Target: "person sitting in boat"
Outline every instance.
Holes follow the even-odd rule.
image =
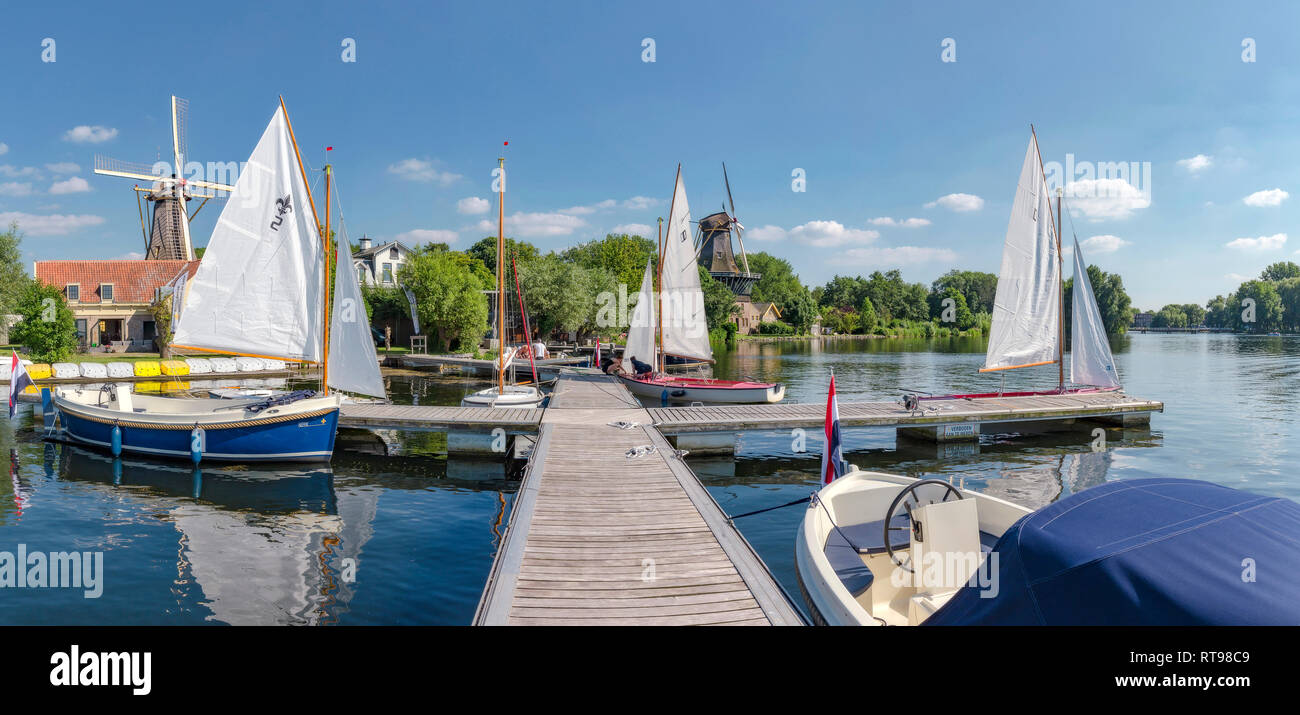
[[[649,364],[640,361],[633,356],[631,358],[633,368],[636,376],[640,378],[649,377],[653,372],[653,366]]]

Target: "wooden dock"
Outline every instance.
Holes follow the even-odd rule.
[[[841,402],[839,406],[841,427],[931,427],[965,424],[1057,421],[1076,419],[1148,419],[1151,413],[1162,411],[1164,403],[1128,396],[1120,391],[1077,394],[923,400],[920,409],[909,412],[900,402]],[[650,408],[649,413],[662,432],[669,434],[742,430],[762,430],[823,427],[825,419],[825,404],[778,404],[764,405],[726,405]]]
[[[663,436],[652,425],[648,412],[614,379],[597,374],[567,375],[560,380],[543,415],[539,437],[513,508],[509,526],[475,616],[476,625],[799,625],[804,621],[759,558]],[[619,421],[638,424],[628,430],[613,425]],[[627,456],[628,450],[643,450],[639,456]]]
[[[498,428],[511,432],[535,432],[542,418],[542,410],[531,408],[506,408],[396,405],[388,404],[345,404],[340,407],[339,427],[366,429],[395,429],[417,431],[488,431]]]

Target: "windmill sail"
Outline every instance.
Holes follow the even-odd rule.
[[[702,292],[692,236],[690,212],[679,168],[668,226],[664,241],[661,278],[662,310],[662,349],[665,354],[704,360],[712,360]]]
[[[1106,332],[1094,294],[1077,238],[1074,243],[1074,281],[1072,293],[1072,325],[1070,378],[1074,384],[1116,389],[1120,384]]]
[[[337,389],[382,398],[387,396],[375,355],[365,304],[360,294],[359,285],[349,253],[345,250],[337,259],[328,363],[328,386]]]
[[[174,341],[175,348],[315,362],[322,360],[323,308],[323,248],[283,108],[278,108],[253,152],[215,226],[202,262],[188,290]]]
[[[1056,363],[1059,357],[1060,321],[1059,295],[1061,276],[1049,197],[1036,139],[1031,139],[1022,168],[1006,235],[994,306],[985,366],[980,372],[1035,366]]]
[[[624,371],[630,374],[634,372],[631,359],[633,357],[644,363],[655,365],[655,333],[657,328],[656,319],[656,302],[653,290],[654,263],[652,259],[648,261],[628,331],[627,343],[624,349],[622,367]]]

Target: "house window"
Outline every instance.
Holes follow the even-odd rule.
[[[393,264],[389,263],[383,263],[383,282],[390,285],[393,281],[393,270],[392,268]]]
[[[67,284],[65,289],[68,302],[79,302],[79,284]]]
[[[87,319],[75,319],[75,327],[78,340],[83,341],[84,342],[87,336]]]
[[[396,261],[399,257],[399,253],[397,247],[390,248],[389,257],[390,259]]]
[[[100,284],[100,296],[102,302],[113,302],[113,291],[114,285],[106,283],[104,284]]]
[[[156,330],[156,321],[144,321],[142,327],[142,341],[149,342],[154,340],[157,335]]]

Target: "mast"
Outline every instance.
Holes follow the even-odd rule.
[[[325,214],[324,228],[321,233],[325,248],[324,262],[325,284],[324,298],[325,312],[323,339],[327,352],[330,338],[331,319],[330,321],[332,283],[329,269],[333,243],[331,235],[331,189],[332,167],[327,162],[324,166]],[[322,382],[328,391],[328,355],[326,352],[322,376]]]
[[[1063,187],[1057,187],[1057,211],[1056,232],[1058,260],[1058,353],[1058,389],[1062,394],[1065,390],[1063,353],[1064,345],[1064,324],[1063,285],[1064,279],[1063,266],[1062,239],[1060,229],[1062,225],[1062,205]]]
[[[328,369],[328,352],[329,344],[328,335],[329,313],[328,298],[323,305],[322,358],[322,378],[323,394],[329,395],[327,379]],[[306,188],[310,186],[293,129],[282,96],[280,96],[280,105],[285,117],[286,126],[288,130],[303,181]],[[319,219],[311,192],[307,192],[314,219],[319,227]],[[328,270],[323,270],[323,279],[325,290],[324,296],[328,296],[329,284]],[[322,235],[322,243],[326,264],[328,267],[328,245]]]
[[[504,395],[505,341],[505,326],[504,313],[505,309],[504,290],[504,198],[506,187],[503,157],[499,157],[500,178],[501,182],[499,196],[499,225],[497,251],[498,305],[498,364],[499,368],[498,383],[498,394]]]
[[[657,326],[659,363],[660,373],[666,372],[665,359],[663,352],[663,325],[662,302],[662,288],[661,283],[664,252],[663,239],[663,217],[658,217],[658,249],[656,275],[656,298],[658,302]],[[652,353],[652,361],[654,356]]]

